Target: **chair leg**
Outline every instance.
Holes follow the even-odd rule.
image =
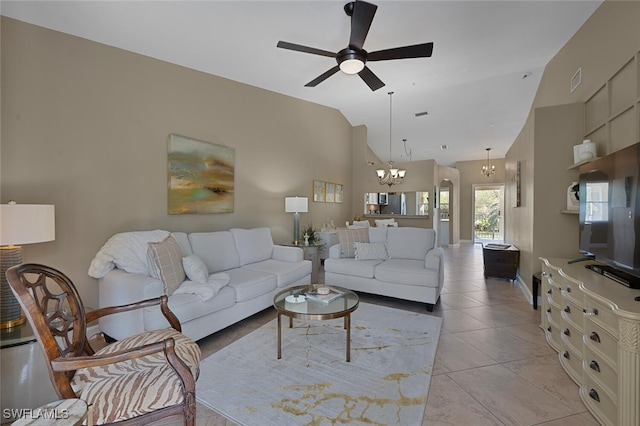
[[[196,405],[195,392],[188,392],[185,394],[184,411],[184,426],[195,426],[196,422]]]
[[[433,312],[435,305],[435,304],[426,303],[426,308],[428,312]]]

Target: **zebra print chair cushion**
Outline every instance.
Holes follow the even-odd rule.
[[[96,424],[110,423],[132,418],[172,405],[180,404],[183,399],[180,380],[166,361],[163,352],[106,366],[78,369],[72,381],[72,386],[78,397],[93,404],[94,420]],[[194,378],[198,377],[200,357],[200,349],[194,341],[171,328],[166,329],[150,331],[115,342],[96,352],[96,356],[107,354],[161,341],[170,337],[175,340],[175,352],[191,371]]]

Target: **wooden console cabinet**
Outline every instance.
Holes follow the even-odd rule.
[[[485,278],[491,277],[515,280],[517,276],[517,271],[519,264],[519,250],[512,245],[504,244],[485,244],[483,248],[484,274]]]
[[[640,302],[634,299],[640,295],[640,290],[630,289],[612,280],[584,268],[585,263],[568,264],[568,259],[552,259],[542,258],[542,303],[541,326],[544,330],[548,344],[558,352],[561,365],[570,377],[578,384],[580,397],[593,416],[603,425],[640,425]]]

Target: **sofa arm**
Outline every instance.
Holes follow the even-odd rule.
[[[119,269],[115,269],[99,280],[99,308],[129,304],[152,298],[156,298],[164,294],[164,286],[160,280],[145,275],[129,273]],[[120,339],[144,332],[144,309],[111,315],[99,319],[99,324],[101,331],[116,339]]]
[[[444,250],[440,247],[435,247],[428,251],[425,260],[425,269],[433,269],[438,270],[443,267],[442,263],[443,263]]]
[[[332,245],[329,249],[329,258],[340,258],[341,256],[341,244],[334,244],[336,245]]]
[[[295,247],[283,246],[277,245],[273,245],[272,259],[277,260],[294,263],[296,262],[300,262],[304,260],[304,254],[302,249]]]

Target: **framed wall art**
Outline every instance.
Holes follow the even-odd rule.
[[[325,202],[325,182],[323,181],[314,180],[313,183],[313,201],[316,202]]]
[[[341,184],[336,184],[335,187],[335,202],[338,203],[342,203],[343,201],[343,185]]]
[[[335,202],[335,184],[333,183],[325,182],[325,201],[327,202],[331,202],[331,203]]]
[[[189,214],[230,213],[234,211],[234,186],[235,152],[233,148],[194,139],[174,134],[170,134],[168,142],[168,214]]]

